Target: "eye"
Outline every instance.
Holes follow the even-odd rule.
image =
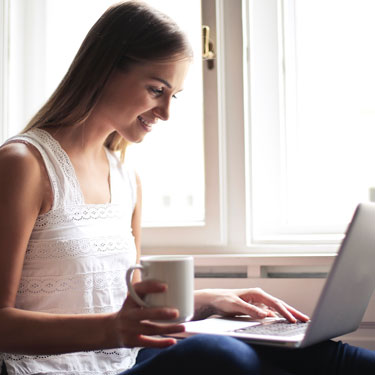
[[[182,89],[178,91],[174,94],[171,96],[175,99],[178,99],[179,98],[182,93],[183,95],[183,91]]]
[[[164,93],[164,89],[162,88],[149,87],[149,91],[156,97],[158,97],[162,95]]]
[[[165,93],[165,92],[164,88],[149,87],[148,89],[151,94],[156,98],[159,97]],[[179,92],[175,94],[173,94],[172,97],[177,100]]]

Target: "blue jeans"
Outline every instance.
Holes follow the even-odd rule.
[[[175,345],[165,349],[156,349],[146,348],[141,350],[137,358],[137,363],[133,368],[122,373],[122,375],[153,375],[157,374],[170,375],[231,374],[229,375],[242,374],[250,375],[271,374],[269,367],[280,370],[280,373],[311,375],[357,375],[375,375],[375,352],[369,350],[351,346],[340,342],[328,341],[303,349],[291,349],[277,348],[255,345],[249,345],[234,338],[211,335],[197,335],[180,341]]]

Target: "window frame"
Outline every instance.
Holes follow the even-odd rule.
[[[162,227],[143,227],[142,232],[143,250],[147,252],[169,251],[186,253],[198,248],[213,246],[222,246],[227,242],[226,237],[225,219],[226,215],[226,185],[225,181],[226,169],[225,162],[226,146],[222,136],[225,126],[224,118],[225,98],[223,87],[224,80],[220,73],[224,63],[222,54],[219,49],[216,53],[213,70],[208,70],[207,63],[203,61],[204,93],[204,101],[205,105],[204,120],[205,190],[205,221],[199,225],[174,226]],[[216,46],[220,45],[223,37],[220,26],[223,21],[222,4],[214,0],[203,0],[202,5],[202,25],[209,25],[211,38]]]
[[[248,220],[247,231],[247,246],[294,246],[302,252],[312,250],[316,252],[335,251],[343,237],[348,223],[326,226],[316,226],[283,224],[283,212],[286,212],[288,161],[290,134],[286,129],[286,121],[296,122],[290,102],[286,103],[285,97],[295,97],[296,93],[292,78],[294,66],[290,65],[294,52],[294,0],[286,2],[285,0],[243,0],[243,24],[246,54],[244,61],[245,102],[246,132],[246,166],[247,216]],[[262,215],[262,212],[272,212],[272,215]],[[285,64],[288,57],[288,65]]]

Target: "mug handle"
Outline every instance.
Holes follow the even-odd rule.
[[[132,275],[135,269],[140,269],[141,271],[145,268],[141,265],[137,264],[133,266],[132,266],[127,270],[126,275],[126,283],[130,294],[137,304],[143,307],[149,307],[138,295],[135,291],[133,287],[133,285],[131,281]]]

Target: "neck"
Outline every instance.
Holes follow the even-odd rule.
[[[77,126],[51,127],[46,129],[60,144],[63,149],[68,153],[68,155],[73,157],[77,155],[83,160],[89,161],[90,160],[94,161],[95,160],[102,157],[104,143],[111,131],[104,131],[97,127],[94,128],[84,124]]]

